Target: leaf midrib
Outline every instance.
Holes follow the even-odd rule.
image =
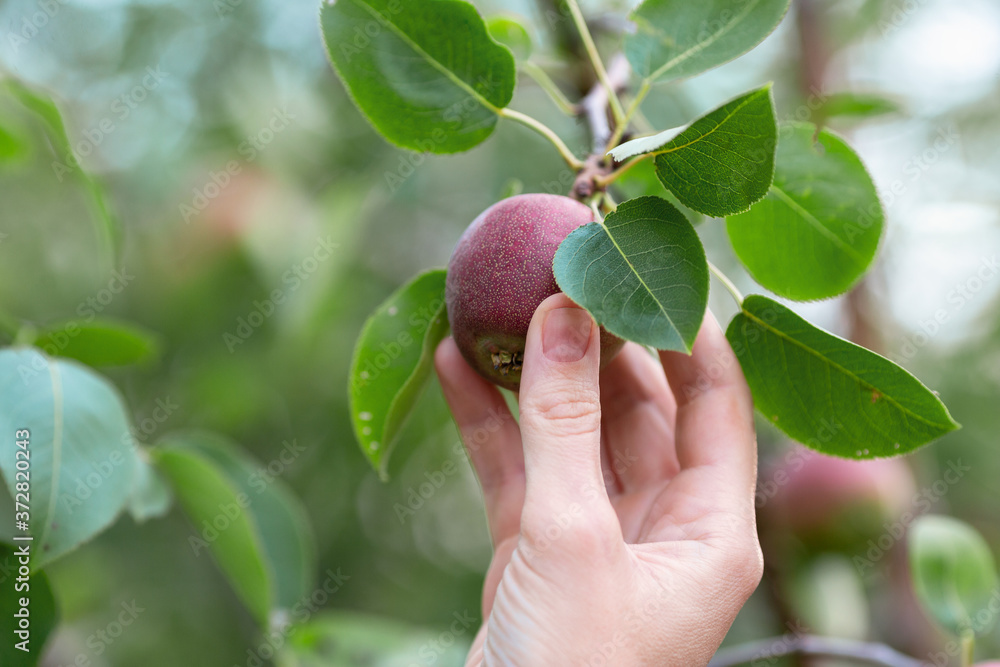
[[[722,27],[718,32],[714,33],[706,40],[698,43],[676,56],[655,71],[645,80],[652,82],[680,63],[685,61],[712,45],[744,20],[755,7],[760,4],[761,0],[753,0],[747,3],[743,11],[735,17],[733,21]],[[656,30],[658,37],[664,31]]]
[[[611,228],[607,224],[607,219],[601,226],[611,241],[614,246],[642,286],[650,295],[671,327],[679,337],[684,345],[686,350],[690,351],[691,347],[685,339],[683,335],[667,312],[664,306],[652,290],[645,282],[633,264],[619,245],[611,232]],[[618,226],[622,226],[639,222],[663,222],[656,218],[642,217],[626,222]]]
[[[729,113],[711,129],[698,137],[686,143],[665,150],[654,152],[653,155],[660,155],[672,153],[700,142],[713,134],[720,128],[727,123],[741,110],[747,105],[756,100],[759,94],[766,92],[766,89],[760,89],[747,95],[740,104]],[[685,132],[695,125],[699,121],[695,121]],[[682,133],[678,136],[684,135]],[[672,141],[678,137],[675,137]]]
[[[865,266],[866,262],[862,257],[855,249],[848,245],[820,221],[809,211],[781,188],[772,182],[771,188],[780,199],[795,212],[803,218],[818,232],[846,254],[850,256],[861,266]]]
[[[773,327],[747,310],[745,307],[741,307],[741,312],[750,319],[782,339],[804,350],[809,354],[821,360],[830,366],[839,370],[865,387],[878,392],[885,400],[894,405],[901,411],[926,424],[938,428],[944,428],[946,432],[954,429],[952,424],[941,424],[931,421],[912,411],[884,392],[878,387],[864,380],[837,363],[822,355],[817,351],[793,338],[780,330]]]
[[[399,28],[390,18],[386,17],[362,0],[351,0],[370,14],[385,25],[415,52],[443,74],[457,86],[461,88],[474,98],[483,106],[495,114],[500,115],[500,109],[491,103],[448,68],[428,53],[408,35]]]

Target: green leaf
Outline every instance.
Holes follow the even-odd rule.
[[[414,404],[430,372],[435,348],[446,334],[448,327],[445,299],[445,270],[432,270],[419,275],[388,298],[365,323],[355,347],[351,371],[349,392],[352,421],[357,438],[366,457],[383,479],[387,479],[387,466],[395,438]]]
[[[878,95],[861,93],[842,92],[827,96],[817,111],[818,116],[824,120],[834,117],[871,118],[898,112],[902,109],[897,102]]]
[[[472,5],[461,0],[339,0],[323,3],[320,16],[322,31],[330,60],[360,110],[386,139],[401,147],[423,152],[452,153],[468,150],[485,140],[494,131],[499,111],[510,103],[516,81],[515,62],[509,50],[491,38],[484,22]]]
[[[766,197],[748,212],[727,218],[727,231],[737,255],[757,282],[780,296],[797,300],[811,300],[831,297],[846,291],[862,277],[875,258],[883,228],[884,214],[876,189],[860,159],[842,139],[828,130],[817,131],[814,125],[797,123],[782,127],[779,137],[774,179]]]
[[[170,509],[172,502],[172,494],[169,486],[161,474],[146,459],[149,453],[143,452],[138,458],[137,463],[135,483],[128,505],[128,511],[135,521],[140,524],[150,519],[164,516]]]
[[[532,38],[529,32],[520,20],[512,16],[504,15],[490,17],[487,21],[487,26],[490,34],[494,40],[508,48],[513,54],[517,61],[526,61],[531,55],[533,48]]]
[[[775,146],[777,141],[777,129],[769,85],[738,98],[707,114],[665,144],[656,148],[655,166],[657,175],[665,187],[674,193],[685,206],[707,215],[719,217],[745,211],[767,193],[773,179]]]
[[[650,0],[646,0],[629,15],[636,27],[635,32],[625,36],[624,51],[634,70],[646,80],[671,80],[695,75],[725,63],[751,50],[768,36],[781,21],[788,9],[791,0]]]
[[[960,636],[967,633],[985,634],[992,628],[996,614],[990,610],[990,605],[997,591],[998,581],[995,561],[987,543],[976,530],[964,522],[946,516],[926,515],[916,519],[910,528],[909,539],[909,557],[912,577],[917,596],[929,616],[950,633]]]
[[[35,345],[51,356],[72,358],[93,367],[116,366],[140,363],[156,357],[159,353],[159,344],[154,334],[132,324],[107,320],[95,320],[91,322],[71,321],[44,329],[35,341]]]
[[[196,557],[209,550],[238,595],[262,627],[267,627],[273,599],[273,584],[257,529],[246,507],[248,500],[222,470],[200,452],[179,447],[153,449],[154,460],[158,468],[168,478],[181,505],[190,518],[197,531],[189,536],[188,545]]]
[[[452,629],[451,640],[446,644],[440,641],[441,631],[415,627],[393,620],[354,612],[338,611],[321,613],[294,629],[277,661],[278,667],[334,667],[359,665],[362,655],[364,664],[374,667],[411,667],[414,663],[414,656],[429,654],[428,647],[432,645],[437,647],[433,652],[433,664],[442,667],[463,667],[470,643],[478,628],[479,620],[474,613],[456,612],[451,622]]]
[[[18,541],[12,546],[0,544],[0,618],[4,618],[4,626],[8,628],[0,645],[0,665],[15,667],[25,667],[38,664],[47,640],[59,622],[59,611],[46,574],[38,571],[27,578],[25,582],[18,582],[19,557],[15,552],[27,543]],[[20,618],[14,615],[23,609],[20,604],[22,597],[30,601],[27,608],[30,634],[26,646],[29,650],[25,652],[15,646],[25,639],[17,635]],[[27,585],[27,589],[17,590],[15,584]]]
[[[273,607],[290,609],[311,592],[317,556],[313,533],[301,503],[282,480],[268,472],[273,466],[260,464],[233,443],[212,434],[193,432],[171,435],[166,440],[167,446],[181,448],[199,453],[219,468],[240,493],[249,499],[248,514],[259,536],[259,542],[274,586]],[[276,460],[284,469],[305,450],[294,440],[284,442]]]
[[[681,204],[672,193],[664,189],[655,172],[655,168],[651,160],[644,160],[624,173],[612,186],[619,195],[616,199],[620,201],[646,196],[657,196],[663,198],[676,207],[696,226],[705,220],[705,216]]]
[[[135,444],[129,430],[125,406],[117,391],[107,380],[76,362],[48,358],[38,350],[26,348],[0,350],[0,433],[10,434],[0,439],[0,467],[9,490],[14,490],[16,452],[20,450],[12,436],[18,430],[29,429],[31,535],[35,537],[31,569],[40,569],[106,529],[127,505],[133,488],[136,470]]]
[[[27,147],[24,141],[16,134],[3,126],[0,126],[0,164],[15,160],[25,153]]]
[[[822,453],[853,459],[888,457],[907,453],[959,427],[936,395],[905,370],[877,354],[816,328],[785,307],[763,296],[751,295],[744,300],[741,311],[728,326],[727,337],[739,360],[759,412],[792,438]]]
[[[709,286],[708,269],[704,251],[696,232],[684,215],[665,200],[655,197],[644,197],[624,202],[601,223],[590,223],[575,230],[559,245],[554,260],[554,271],[557,282],[564,293],[591,313],[598,323],[617,336],[659,349],[690,352],[706,309]]]
[[[20,103],[34,113],[44,123],[56,160],[52,163],[61,181],[61,174],[68,171],[74,172],[90,197],[99,232],[110,256],[117,259],[122,247],[122,226],[112,209],[107,191],[102,183],[85,172],[79,167],[60,112],[53,100],[44,94],[36,92],[18,81],[9,78],[6,82],[7,89],[18,99]]]

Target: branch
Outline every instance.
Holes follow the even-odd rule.
[[[598,79],[605,89],[616,124],[623,124],[625,113],[616,92],[616,88],[604,66],[586,22],[576,0],[565,0],[584,45],[593,66]]]
[[[611,133],[607,112],[610,101],[607,88],[603,84],[594,86],[581,102],[581,107],[591,130],[592,142],[592,152],[603,158],[606,152],[605,146]],[[613,91],[621,89],[627,84],[630,72],[630,67],[627,60],[622,54],[618,54],[612,59],[608,72],[608,82]]]
[[[599,185],[608,174],[611,168],[611,161],[606,157],[604,147],[611,130],[607,113],[610,101],[605,84],[598,83],[594,85],[579,105],[590,129],[592,141],[592,151],[585,161],[574,182],[570,195],[584,202],[604,187]],[[620,53],[612,61],[608,74],[608,81],[613,90],[624,87],[628,80],[630,69],[627,61]]]
[[[545,125],[532,117],[508,108],[502,108],[497,111],[498,116],[519,122],[534,130],[546,138],[554,145],[569,167],[574,170],[579,170],[583,168],[584,163],[578,159],[559,137],[555,132]]]
[[[562,112],[569,116],[575,116],[579,114],[578,106],[569,101],[568,99],[558,86],[540,66],[530,61],[523,63],[521,67],[523,72],[534,80],[549,96]]]
[[[855,661],[861,664],[879,667],[923,667],[923,662],[899,652],[884,644],[869,643],[850,640],[802,635],[786,635],[778,637],[752,642],[721,651],[709,662],[709,667],[734,667],[757,661],[792,655],[806,655],[818,657],[841,658]]]

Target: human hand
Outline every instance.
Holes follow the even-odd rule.
[[[760,581],[763,565],[755,524],[756,445],[750,392],[734,355],[715,320],[707,314],[691,356],[672,352],[659,353],[662,366],[640,346],[630,343],[600,372],[598,329],[589,315],[562,294],[550,297],[536,309],[528,334],[519,397],[520,427],[510,414],[499,390],[471,370],[450,338],[438,347],[435,366],[482,486],[495,553],[483,587],[483,623],[469,654],[467,666],[647,665],[689,667],[707,664],[742,606]]]

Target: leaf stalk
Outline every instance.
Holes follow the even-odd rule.
[[[736,302],[738,306],[742,307],[744,298],[738,289],[728,276],[726,276],[719,268],[709,261],[707,262],[710,272],[725,286],[727,290]]]
[[[507,108],[502,108],[497,112],[500,116],[520,123],[536,131],[552,143],[571,169],[578,171],[583,168],[584,164],[566,145],[558,135],[550,128],[536,119],[520,112]]]
[[[598,51],[585,19],[576,0],[565,0],[575,24],[579,32],[585,48],[591,61],[598,79],[606,90],[611,110],[617,126],[620,127],[624,125],[626,119],[626,115]]]

